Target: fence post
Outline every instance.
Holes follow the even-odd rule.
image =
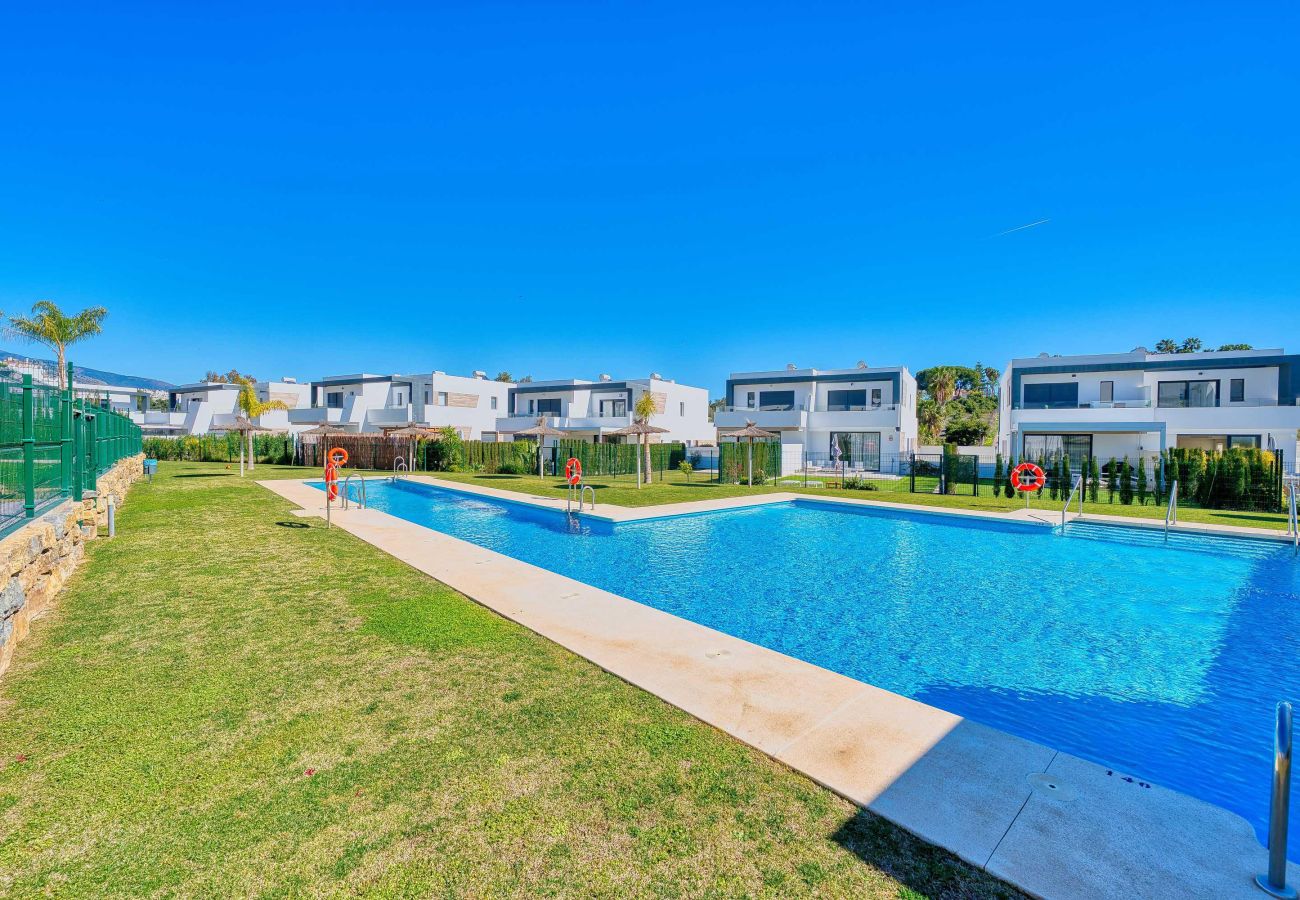
[[[24,374],[22,382],[22,439],[24,498],[24,511],[27,518],[33,517],[35,513],[34,424],[33,379],[31,374]]]
[[[60,436],[60,489],[62,496],[71,496],[73,476],[72,416],[73,390],[73,365],[68,363],[65,375],[65,388],[60,394],[59,420]]]
[[[71,408],[70,414],[72,425],[71,431],[72,439],[72,461],[71,465],[72,487],[72,498],[79,503],[83,497],[83,477],[81,473],[83,451],[82,446],[82,424],[78,408],[79,402],[74,397],[71,402]]]

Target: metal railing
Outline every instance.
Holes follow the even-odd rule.
[[[1287,485],[1288,505],[1288,533],[1292,538],[1296,554],[1300,556],[1300,516],[1297,511],[1296,481],[1289,481]]]
[[[1274,759],[1268,837],[1268,872],[1255,877],[1256,884],[1267,893],[1277,898],[1296,898],[1296,891],[1286,885],[1288,828],[1293,734],[1293,715],[1291,702],[1283,701],[1277,703],[1274,738]]]
[[[128,416],[74,395],[73,390],[38,381],[29,373],[17,378],[0,376],[0,534],[36,516],[42,510],[64,499],[79,500],[96,489],[98,477],[123,457],[141,452],[141,430]],[[71,385],[73,367],[68,364],[66,383]]]
[[[1073,485],[1062,509],[1062,517],[1061,524],[1063,533],[1066,525],[1067,513],[1076,493],[1079,495],[1079,517],[1082,517],[1084,512],[1084,495],[1083,488],[1084,476],[1080,475],[1075,478]]]
[[[341,506],[343,510],[348,510],[350,502],[350,494],[349,489],[350,483],[353,478],[359,479],[358,506],[363,509],[367,507],[366,484],[365,477],[355,472],[350,472],[345,478],[342,483],[341,494]]]
[[[1178,481],[1174,480],[1171,485],[1169,503],[1167,509],[1164,526],[1165,536],[1165,540],[1168,541],[1168,533],[1171,523],[1176,526],[1177,522],[1177,511]]]
[[[569,484],[566,494],[566,513],[572,515],[572,504],[576,496],[577,504],[577,511],[580,515],[584,506],[584,500],[588,492],[590,492],[590,510],[594,511],[595,501],[595,492],[592,486],[579,482],[575,484]]]

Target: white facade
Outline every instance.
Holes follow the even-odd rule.
[[[201,382],[174,387],[167,393],[167,410],[150,410],[147,403],[131,412],[131,419],[139,424],[146,435],[165,436],[201,435],[225,430],[240,415],[238,404],[240,385],[221,382]],[[259,400],[279,400],[291,409],[306,405],[309,398],[309,386],[289,380],[255,382],[253,386]],[[273,410],[256,419],[255,424],[278,430],[291,430],[288,410]]]
[[[1300,409],[1296,404],[1300,359],[1279,349],[1156,355],[1142,350],[1121,354],[1015,359],[1007,368],[1001,381],[998,449],[1016,457],[1056,451],[1068,444],[1073,462],[1088,455],[1103,459],[1154,455],[1165,448],[1194,447],[1217,452],[1236,445],[1283,451],[1288,468],[1294,464]]]
[[[677,383],[654,375],[647,378],[616,381],[604,376],[595,381],[576,379],[522,383],[511,387],[506,414],[497,421],[496,428],[502,440],[509,440],[514,433],[537,424],[539,417],[572,438],[592,442],[627,442],[624,438],[610,435],[614,432],[633,423],[633,411],[639,398],[648,393],[654,397],[657,411],[649,420],[652,425],[667,429],[667,433],[651,436],[650,441],[681,442],[691,446],[714,439],[714,431],[708,420],[708,390]]]
[[[917,450],[916,381],[905,367],[890,367],[820,370],[815,368],[733,373],[727,383],[725,406],[715,413],[715,423],[722,440],[728,430],[742,428],[750,421],[762,429],[778,433],[782,444],[782,474],[810,465],[830,464],[836,461],[869,471],[892,470],[899,456]]]
[[[471,376],[456,376],[436,371],[411,375],[384,375],[362,374],[329,377],[311,384],[307,407],[289,412],[288,421],[294,431],[301,431],[328,422],[358,433],[380,433],[385,429],[415,424],[431,427],[454,427],[466,440],[496,439],[496,420],[506,408],[507,396],[512,384],[488,380],[482,372]]]

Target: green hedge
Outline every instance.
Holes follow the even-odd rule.
[[[162,460],[178,460],[212,462],[238,462],[240,455],[240,445],[244,438],[238,434],[209,434],[200,436],[168,437],[145,437],[142,441],[143,453],[152,458]],[[294,460],[294,439],[288,435],[264,434],[254,436],[254,457],[257,462],[281,464],[292,464]]]
[[[1200,449],[1166,449],[1163,464],[1169,480],[1178,480],[1179,499],[1192,499],[1203,508],[1246,510],[1277,511],[1282,509],[1282,461],[1276,453],[1253,448],[1234,448],[1221,453],[1210,453]]]
[[[750,442],[723,442],[718,445],[719,455],[719,480],[724,483],[747,483]],[[756,441],[752,443],[753,453],[753,479],[756,484],[780,476],[781,443],[776,441]]]

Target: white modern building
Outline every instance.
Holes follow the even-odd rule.
[[[225,429],[239,416],[238,403],[240,385],[222,382],[200,382],[178,386],[169,391],[166,410],[141,409],[131,413],[131,419],[139,424],[146,435],[169,436],[200,435]],[[277,381],[258,381],[253,386],[260,400],[279,400],[292,410],[309,403],[309,386],[287,379]],[[273,410],[258,418],[255,424],[278,430],[290,430],[289,413],[284,410]]]
[[[1003,374],[1000,393],[999,448],[1005,454],[1034,458],[1067,452],[1074,472],[1086,458],[1135,457],[1177,447],[1220,451],[1234,447],[1254,447],[1282,451],[1288,469],[1294,464],[1300,420],[1300,356],[1287,355],[1280,349],[1156,355],[1141,348],[1129,353],[1079,356],[1046,356],[1013,360]]]
[[[648,393],[654,398],[656,413],[650,418],[650,424],[667,429],[666,433],[652,436],[650,441],[681,442],[691,446],[714,441],[714,430],[708,419],[709,400],[707,389],[689,386],[653,374],[647,378],[616,380],[604,374],[595,381],[576,379],[530,382],[510,386],[507,413],[497,421],[496,428],[502,440],[509,440],[514,433],[537,424],[539,417],[571,438],[589,442],[629,442],[625,438],[611,433],[632,424],[634,407],[640,397]]]
[[[457,376],[436,371],[411,375],[356,374],[328,377],[311,383],[306,405],[288,412],[288,421],[293,431],[301,431],[327,422],[358,433],[379,433],[386,429],[410,425],[454,428],[467,440],[496,440],[496,420],[505,411],[510,383],[489,380],[482,371],[470,376]]]
[[[742,428],[749,422],[779,435],[782,446],[782,474],[792,472],[805,465],[821,465],[836,462],[867,471],[896,471],[897,457],[917,450],[916,381],[905,367],[868,367],[861,363],[853,369],[801,369],[791,365],[782,370],[733,373],[726,383],[725,406],[715,412],[715,424],[723,441],[727,430]]]

